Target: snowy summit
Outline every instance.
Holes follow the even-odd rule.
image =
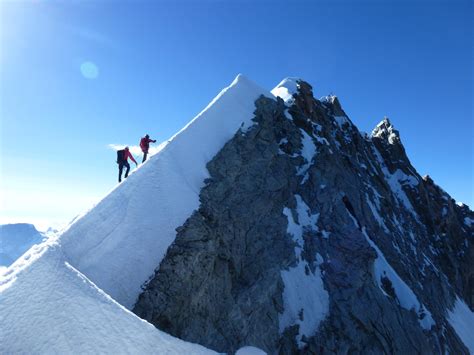
[[[473,227],[474,213],[466,206],[460,206],[430,179],[422,179],[407,157],[397,132],[386,118],[374,130],[370,138],[360,133],[343,110],[336,96],[323,100],[315,99],[311,85],[298,78],[286,78],[271,91],[264,90],[241,74],[202,111],[107,196],[54,237],[32,247],[6,270],[0,280],[1,353],[104,353],[189,354],[234,353],[241,354],[362,352],[368,349],[375,353],[474,353],[473,337],[466,329],[474,328],[472,279]],[[143,213],[145,200],[148,211]]]

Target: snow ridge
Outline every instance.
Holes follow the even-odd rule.
[[[243,125],[252,125],[254,102],[260,95],[272,97],[270,93],[262,89],[240,74],[229,87],[225,89],[198,115],[180,131],[169,140],[167,144],[106,197],[89,213],[75,221],[59,238],[64,253],[71,264],[83,273],[118,302],[130,309],[137,299],[143,285],[159,263],[175,237],[175,229],[183,223],[199,205],[199,192],[204,185],[204,180],[209,177],[206,164],[238,130]]]

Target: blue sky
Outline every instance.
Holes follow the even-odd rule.
[[[2,199],[0,222],[28,221],[45,226],[65,223],[97,201],[116,185],[115,152],[108,148],[109,143],[135,145],[146,132],[159,141],[167,139],[206,106],[210,100],[238,74],[242,73],[265,88],[270,89],[286,76],[298,76],[311,83],[317,96],[335,93],[340,99],[346,112],[362,131],[370,131],[386,115],[399,130],[408,155],[420,174],[428,174],[457,200],[473,205],[473,129],[472,6],[469,1],[238,1],[59,1],[34,0],[0,2],[1,15],[0,28],[1,169],[0,192]]]

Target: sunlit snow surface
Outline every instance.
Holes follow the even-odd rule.
[[[275,97],[279,97],[284,100],[287,104],[291,104],[293,100],[293,94],[297,93],[298,89],[297,82],[300,79],[294,78],[286,78],[280,82],[271,92]]]
[[[182,354],[209,354],[214,353],[203,347],[182,341],[158,330],[150,324],[142,320],[113,300],[86,277],[66,261],[61,249],[57,244],[48,242],[33,247],[18,262],[32,264],[22,270],[10,267],[9,282],[2,285],[1,292],[0,313],[1,317],[0,350],[1,354],[26,353],[34,354],[47,353],[106,353],[115,354],[132,353],[161,354],[165,353]]]

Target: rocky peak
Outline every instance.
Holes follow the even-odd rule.
[[[394,128],[388,117],[384,117],[384,118],[376,127],[372,132],[372,137],[381,138],[389,144],[401,144],[400,138],[399,131]]]
[[[337,96],[333,95],[329,95],[322,98],[321,97],[321,101],[327,105],[330,109],[333,116],[340,117],[347,117],[346,113],[345,113]]]
[[[320,100],[314,99],[311,85],[299,79],[286,79],[272,92],[278,99],[261,97],[255,101],[254,125],[236,133],[207,165],[210,176],[200,194],[200,205],[177,231],[176,239],[135,304],[134,312],[161,329],[181,338],[204,345],[221,352],[233,352],[244,344],[257,346],[272,354],[393,353],[469,353],[447,316],[456,305],[472,305],[474,296],[472,267],[471,219],[451,203],[447,203],[444,195],[426,185],[407,158],[398,133],[386,118],[375,129],[370,139],[364,139],[343,111],[336,97]]]
[[[377,148],[391,174],[395,173],[398,169],[409,175],[412,175],[415,170],[412,166],[401,141],[399,131],[395,129],[389,118],[385,117],[374,129],[371,134],[371,140]]]
[[[432,179],[429,175],[425,175],[422,177],[424,182],[429,185],[433,185],[434,183]]]
[[[304,113],[311,116],[316,109],[317,100],[314,99],[313,95],[312,86],[308,83],[299,79],[298,84],[298,93],[294,94],[295,100],[295,104],[301,108]]]

